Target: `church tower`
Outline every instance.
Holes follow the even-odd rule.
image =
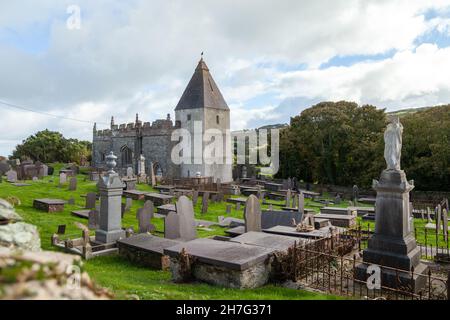
[[[191,164],[181,164],[181,177],[194,177],[198,173],[205,177],[213,177],[215,182],[219,178],[221,182],[232,182],[231,143],[228,135],[230,127],[230,110],[215,82],[212,77],[206,64],[202,57],[197,66],[191,79],[188,84],[175,109],[175,113],[176,121],[181,124],[181,128],[187,129],[191,134],[192,147],[191,150]],[[200,139],[194,140],[194,133],[200,132],[203,134],[208,129],[218,129],[222,134],[222,154],[220,157],[223,161],[215,161],[219,163],[212,163],[208,162],[208,157],[199,157],[198,146],[197,147],[197,153],[194,149],[194,141],[201,141]],[[201,143],[201,155],[204,155],[205,146],[209,146],[211,140]],[[217,158],[219,154],[212,155]]]

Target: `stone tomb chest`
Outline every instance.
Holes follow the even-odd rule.
[[[119,251],[119,255],[134,263],[144,266],[156,269],[168,269],[169,265],[169,261],[168,257],[164,255],[163,250],[166,248],[176,245],[181,242],[175,240],[167,239],[155,236],[145,233],[141,234],[138,234],[128,238],[118,240],[117,244]]]
[[[64,210],[64,205],[66,201],[58,199],[50,199],[44,198],[46,199],[35,199],[33,203],[33,207],[39,210],[49,212],[60,212]]]
[[[192,274],[195,279],[215,285],[234,288],[255,288],[265,284],[269,281],[271,267],[269,256],[275,250],[259,246],[243,244],[227,241],[221,241],[210,239],[200,238],[168,248],[164,249],[164,253],[170,257],[170,267],[173,279],[177,281],[181,279],[180,266],[180,253],[184,248],[188,255],[194,258],[192,269]]]
[[[160,206],[168,204],[170,204],[174,196],[157,193],[148,193],[144,195],[145,199],[145,200],[149,200],[153,202],[155,206]]]

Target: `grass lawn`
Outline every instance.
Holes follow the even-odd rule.
[[[196,283],[188,284],[176,284],[171,281],[170,272],[156,270],[135,266],[118,256],[109,256],[107,257],[98,257],[85,262],[84,266],[92,278],[99,284],[112,290],[118,299],[126,299],[131,295],[136,295],[141,299],[242,299],[341,299],[341,297],[327,295],[273,285],[268,285],[261,288],[241,290],[225,288]],[[85,175],[78,175],[78,185],[76,191],[68,191],[68,183],[59,188],[59,179],[57,174],[62,165],[55,165],[55,175],[39,181],[25,181],[32,186],[17,187],[5,182],[0,184],[0,198],[15,196],[19,198],[22,204],[15,208],[26,222],[36,225],[40,233],[42,248],[46,250],[58,250],[51,246],[51,236],[57,229],[58,225],[66,224],[66,237],[81,237],[81,231],[75,226],[74,222],[79,222],[87,224],[87,220],[73,216],[70,212],[84,207],[85,199],[81,195],[97,191],[95,182],[85,181]],[[65,205],[65,211],[58,213],[46,213],[32,208],[34,198],[54,198],[68,200],[73,197],[76,205]],[[225,203],[210,203],[207,214],[201,215],[201,199],[199,198],[195,211],[196,218],[207,220],[216,221],[218,216],[225,214]],[[123,220],[123,227],[133,226],[136,230],[138,226],[135,215],[138,208],[143,206],[143,201],[134,201],[130,212],[126,213]],[[213,225],[212,231],[198,230],[198,237],[204,237],[215,235],[223,235],[225,229]],[[152,221],[156,228],[156,235],[162,235],[163,229],[163,220],[156,218]],[[235,211],[234,206],[230,216],[243,218],[243,211]],[[152,191],[151,187],[147,185],[138,185],[137,189]],[[310,200],[306,199],[306,205],[310,204]],[[283,203],[275,201],[271,203]],[[318,211],[318,207],[313,208]]]

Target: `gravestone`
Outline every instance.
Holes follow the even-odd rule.
[[[75,200],[72,196],[70,199],[69,197],[68,204],[71,205],[75,205]]]
[[[299,197],[296,196],[292,197],[292,204],[291,208],[297,208],[297,204],[298,206],[297,202],[298,198]]]
[[[193,193],[192,199],[194,207],[195,206],[196,206],[198,201],[198,197],[199,195],[198,190],[194,190]]]
[[[177,213],[173,212],[169,212],[165,218],[164,219],[164,237],[168,239],[178,239],[181,237],[180,232],[180,224],[179,217],[180,217]]]
[[[64,235],[66,230],[66,225],[58,225],[57,234],[60,235]]]
[[[285,201],[285,205],[286,207],[290,207],[291,203],[291,191],[289,188],[286,193]]]
[[[37,181],[39,180],[38,177],[34,176],[33,178],[32,176],[32,181],[36,182]]]
[[[231,204],[227,204],[226,207],[226,214],[231,214],[232,206]]]
[[[431,210],[428,206],[427,209],[427,222],[430,223],[432,222],[431,215]]]
[[[442,212],[442,219],[443,229],[444,241],[447,242],[448,240],[448,211],[447,209],[443,209]]]
[[[156,186],[156,178],[154,168],[153,162],[151,162],[150,165],[150,178],[151,186],[154,187]]]
[[[342,199],[341,198],[340,194],[337,194],[335,198],[335,204],[338,205],[340,204]]]
[[[216,196],[216,201],[220,203],[221,202],[223,201],[224,197],[224,193],[221,191],[219,191]]]
[[[139,208],[136,215],[138,221],[139,229],[139,233],[144,233],[151,232],[155,230],[155,226],[151,223],[151,219],[153,218],[154,210],[154,206],[152,202],[150,201],[146,201],[143,208]]]
[[[127,178],[133,178],[134,176],[132,167],[128,167],[126,173]]]
[[[253,231],[260,232],[261,230],[261,210],[259,201],[257,197],[253,195],[250,195],[246,202],[244,218],[245,220],[245,232]]]
[[[440,234],[441,222],[442,212],[442,208],[440,204],[439,203],[435,210],[436,229],[436,233],[439,234]]]
[[[303,213],[304,213],[305,209],[305,200],[303,192],[299,191],[298,198],[298,212]]]
[[[59,182],[60,184],[64,184],[67,183],[67,174],[63,172],[64,173],[60,173],[59,178]]]
[[[352,195],[352,202],[353,200],[355,204],[357,203],[359,195],[359,189],[357,185],[354,185],[352,191],[353,192]]]
[[[265,211],[262,211],[261,218],[261,229],[267,229],[271,228],[275,226],[294,226],[299,223],[303,220],[303,214],[299,212],[295,211],[278,211],[269,210]]]
[[[16,171],[11,169],[12,170],[10,170],[6,172],[7,180],[9,182],[13,183],[17,182],[17,173]]]
[[[94,230],[95,230],[98,228],[99,220],[99,212],[96,210],[94,209],[90,211],[88,217],[88,228]]]
[[[86,201],[85,208],[88,209],[94,209],[96,205],[96,201],[97,197],[96,193],[88,193],[86,196]]]
[[[77,179],[76,177],[72,177],[71,179],[70,177],[69,186],[69,191],[76,191],[77,187]]]
[[[240,211],[241,209],[241,203],[240,202],[236,202],[236,211]]]
[[[271,204],[269,204],[268,209],[269,211],[273,211],[273,205]]]
[[[178,200],[176,204],[176,211],[179,216],[180,234],[180,238],[184,240],[189,241],[197,238],[196,225],[194,215],[194,211],[191,199],[190,201],[186,196],[181,196]]]
[[[209,192],[205,192],[203,193],[202,202],[202,206],[201,213],[203,214],[207,213],[208,209]]]
[[[125,211],[127,212],[131,210],[132,205],[133,201],[132,198],[128,197],[125,200]]]

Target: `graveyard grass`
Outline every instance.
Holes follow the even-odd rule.
[[[84,262],[84,267],[94,281],[100,285],[110,289],[115,295],[117,299],[129,299],[136,296],[142,299],[244,299],[343,299],[340,297],[289,288],[276,285],[268,285],[261,288],[241,290],[225,288],[198,283],[177,284],[172,282],[170,272],[150,269],[133,265],[126,260],[118,256],[108,256],[106,257],[99,257]],[[86,176],[82,174],[78,175],[77,191],[68,191],[68,183],[59,188],[59,178],[57,174],[62,165],[55,164],[55,175],[38,181],[25,181],[32,186],[22,187],[16,187],[4,181],[0,186],[0,198],[14,196],[20,199],[22,205],[16,206],[16,211],[23,217],[26,222],[36,225],[41,237],[41,245],[44,250],[59,250],[51,246],[51,235],[56,232],[58,225],[66,224],[66,235],[62,237],[73,238],[81,236],[81,232],[75,225],[76,221],[87,225],[87,220],[71,215],[71,211],[83,208],[85,203],[85,198],[80,196],[92,192],[96,192],[96,182],[85,181]],[[40,198],[53,198],[67,200],[73,197],[75,201],[75,206],[66,204],[63,212],[55,213],[47,213],[33,209],[33,200]],[[225,203],[210,203],[207,214],[201,215],[201,198],[195,208],[196,218],[215,221],[219,215],[224,215],[225,209]],[[136,210],[143,205],[143,201],[134,201],[131,211],[126,213],[123,220],[123,227],[133,226],[137,230]],[[213,226],[211,230],[198,230],[198,237],[204,237],[215,235],[224,235],[225,229]],[[163,220],[155,218],[152,222],[156,227],[156,235],[163,236]],[[244,212],[235,210],[234,206],[230,216],[242,218]],[[152,191],[151,187],[146,185],[138,185],[138,189]]]

